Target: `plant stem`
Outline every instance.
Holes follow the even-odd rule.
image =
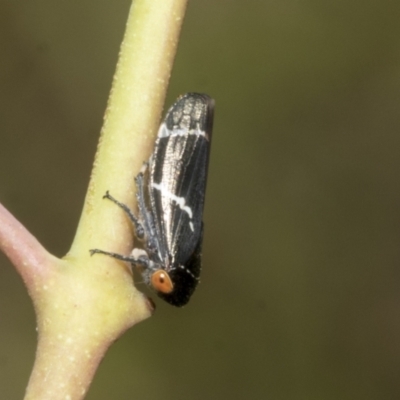
[[[17,267],[24,279],[34,303],[37,316],[39,341],[35,363],[26,394],[25,400],[78,400],[84,397],[100,361],[111,343],[130,327],[151,315],[152,307],[146,298],[133,286],[131,272],[125,265],[109,257],[88,255],[91,248],[98,248],[126,254],[132,247],[132,232],[126,217],[119,208],[101,198],[107,189],[117,198],[131,207],[135,206],[134,177],[150,154],[164,101],[186,6],[187,0],[135,0],[131,8],[113,84],[87,195],[76,235],[69,253],[60,261],[45,251],[39,252],[44,261],[37,266],[34,261]],[[32,285],[30,275],[40,276]],[[18,264],[18,258],[9,253],[10,259]],[[46,272],[40,274],[34,273],[41,268]],[[21,257],[26,261],[30,257]]]
[[[74,242],[69,253],[70,257],[87,256],[89,248],[102,248],[125,254],[132,248],[131,230],[122,211],[108,202],[101,199],[108,189],[113,196],[134,209],[134,178],[150,155],[159,122],[174,59],[187,0],[136,0],[133,4],[130,14],[107,109],[96,159],[82,215]]]

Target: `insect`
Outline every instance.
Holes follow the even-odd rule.
[[[135,179],[137,189],[138,217],[126,205],[118,201],[107,192],[104,197],[112,201],[124,210],[134,226],[136,236],[142,243],[142,248],[134,248],[130,255],[126,256],[97,249],[90,250],[92,255],[96,253],[104,254],[130,263],[140,271],[146,284],[150,286],[162,299],[177,307],[185,305],[189,300],[199,281],[201,266],[203,227],[202,217],[203,211],[213,122],[214,100],[205,94],[187,93],[178,99],[168,111],[159,129],[153,154]]]

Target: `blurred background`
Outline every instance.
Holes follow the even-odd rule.
[[[258,0],[236,1],[192,0],[189,5],[166,105],[186,91],[206,92],[216,99],[216,116],[205,215],[205,232],[202,282],[188,306],[180,310],[158,301],[155,316],[130,330],[108,352],[89,391],[88,400],[141,398],[146,400],[255,399],[309,400],[352,399],[400,399],[400,337],[400,2],[385,0]],[[75,2],[0,0],[0,201],[28,227],[50,251],[59,256],[66,254],[78,223],[130,1],[82,0]],[[0,398],[22,399],[34,359],[36,336],[33,307],[19,277],[6,258],[0,253]]]

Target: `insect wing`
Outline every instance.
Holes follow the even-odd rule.
[[[149,191],[150,201],[156,233],[160,243],[159,250],[160,255],[166,263],[166,268],[184,264],[198,247],[201,239],[203,210],[210,148],[213,117],[214,102],[208,95],[189,93],[180,98],[169,110],[160,128],[153,155],[150,164],[150,180]]]
[[[158,295],[166,301],[171,304],[178,307],[184,306],[190,299],[199,281],[198,278],[200,274],[201,266],[202,233],[196,247],[193,253],[185,263],[184,267],[177,267],[169,272],[170,278],[174,284],[174,289],[172,293],[165,294],[158,292]]]

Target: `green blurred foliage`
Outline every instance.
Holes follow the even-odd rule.
[[[187,91],[204,91],[216,98],[216,118],[205,217],[204,267],[201,285],[188,306],[179,310],[159,302],[155,316],[129,332],[112,347],[99,369],[87,400],[142,398],[148,400],[253,399],[313,400],[360,399],[399,399],[400,337],[400,112],[400,2],[385,0],[299,0],[193,1],[189,5],[167,102]],[[55,254],[61,256],[68,250],[78,221],[130,1],[110,2],[105,0],[72,2],[1,0],[0,9],[0,200]],[[34,358],[36,335],[33,309],[22,283],[5,257],[0,255],[0,390],[2,399],[22,398]]]

